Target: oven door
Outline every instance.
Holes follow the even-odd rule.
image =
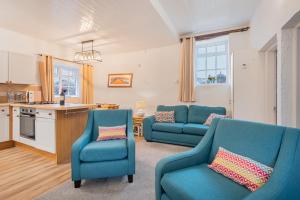
[[[21,114],[20,117],[20,136],[31,139],[35,139],[35,117],[36,116],[32,115]]]

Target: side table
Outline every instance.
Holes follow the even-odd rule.
[[[134,134],[140,136],[144,135],[143,134],[143,123],[144,117],[137,116],[133,116],[133,126]]]

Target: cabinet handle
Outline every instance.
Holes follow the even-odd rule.
[[[9,114],[5,115],[8,117],[11,115]]]
[[[53,113],[48,113],[49,116],[53,115],[51,114]]]
[[[0,111],[4,112],[6,110],[3,109]]]
[[[39,112],[36,112],[36,114],[39,114]]]
[[[19,118],[21,116],[19,115],[15,116]]]

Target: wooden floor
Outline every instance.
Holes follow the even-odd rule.
[[[62,183],[69,179],[70,179],[70,164],[56,165],[55,161],[32,152],[18,147],[14,147],[0,151],[0,200],[11,200],[15,199],[18,200],[23,199],[21,200],[33,199],[39,196],[45,192]]]

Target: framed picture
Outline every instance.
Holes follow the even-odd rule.
[[[133,74],[131,73],[121,73],[119,74],[108,74],[108,87],[122,88],[123,87],[132,87],[132,82]]]

